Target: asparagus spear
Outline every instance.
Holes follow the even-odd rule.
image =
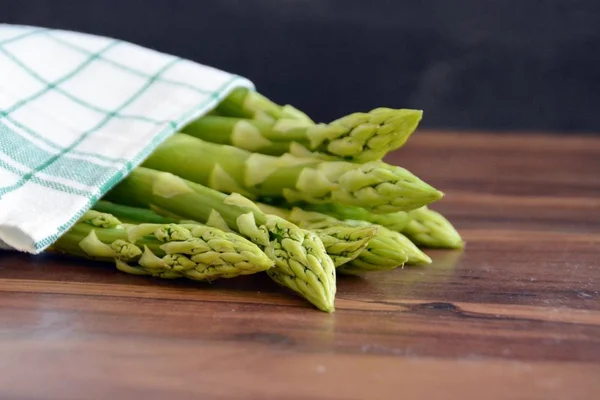
[[[269,258],[274,261],[275,266],[267,270],[267,274],[278,283],[297,292],[321,310],[328,312],[334,311],[334,298],[336,289],[335,268],[331,259],[327,254],[322,242],[314,233],[304,230],[277,216],[264,214],[257,209],[249,207],[238,199],[242,196],[228,196],[215,190],[187,181],[169,173],[160,172],[145,168],[137,168],[107,194],[106,199],[132,206],[150,207],[154,206],[200,222],[233,230],[246,237],[261,247]]]
[[[314,122],[306,114],[290,105],[280,106],[258,92],[250,90],[246,88],[237,88],[220,103],[215,110],[219,115],[267,121],[275,121],[281,119],[293,119],[310,123]]]
[[[373,226],[353,227],[340,225],[317,229],[310,229],[322,240],[327,252],[333,260],[336,267],[340,267],[345,265],[358,257],[368,245],[377,232],[377,227]]]
[[[359,227],[351,226],[340,221],[335,222],[321,223],[323,221],[310,221],[304,218],[295,218],[298,212],[294,210],[289,210],[262,203],[255,203],[261,211],[281,217],[297,225],[301,228],[307,229],[316,233],[323,242],[328,253],[333,260],[336,267],[339,267],[357,258],[366,248],[369,242],[376,236],[378,227],[374,225]]]
[[[140,275],[148,275],[165,278],[179,278],[183,277],[195,280],[210,281],[219,278],[230,278],[265,271],[273,266],[273,262],[254,244],[241,236],[198,224],[191,225],[161,224],[151,224],[131,225],[126,228],[120,225],[112,225],[108,227],[94,219],[89,219],[89,211],[83,218],[53,244],[53,250],[77,256],[106,261],[115,260],[118,269],[124,272]]]
[[[338,272],[348,274],[356,274],[369,271],[386,270],[393,269],[405,263],[408,259],[406,252],[403,248],[399,246],[384,233],[380,232],[381,227],[374,225],[370,225],[378,228],[374,236],[360,252],[357,257],[342,266],[338,267]],[[344,221],[341,221],[321,213],[306,211],[295,207],[290,210],[286,210],[286,215],[287,219],[301,227],[306,229],[317,230],[340,226],[344,226],[354,228],[355,226]]]
[[[94,210],[88,210],[84,215],[79,218],[78,222],[87,224],[98,227],[107,228],[114,228],[121,227],[122,223],[118,218],[113,215]]]
[[[394,242],[395,243],[395,247],[403,249],[407,257],[407,264],[413,265],[428,264],[432,262],[431,258],[418,248],[411,240],[401,233],[393,231],[384,227],[380,226],[379,229],[381,232],[381,237],[385,237]],[[347,220],[345,222],[353,226],[361,227],[360,226],[370,225],[370,223],[365,221]]]
[[[287,218],[292,222],[303,228],[310,229],[321,229],[325,227],[343,225],[356,228],[360,227],[377,226],[377,232],[366,247],[356,259],[342,266],[338,271],[345,273],[392,269],[405,263],[412,264],[431,264],[431,259],[403,235],[381,226],[370,223],[366,221],[348,220],[341,221],[325,214],[303,210],[295,207],[288,214]]]
[[[146,223],[165,224],[178,223],[182,222],[182,218],[173,218],[161,215],[149,209],[128,206],[115,203],[104,200],[100,200],[93,205],[93,209],[99,212],[110,214],[118,218],[122,221],[130,223]]]
[[[341,220],[361,220],[366,221],[383,226],[393,231],[401,232],[407,224],[411,218],[408,212],[401,211],[384,214],[375,214],[363,208],[347,206],[336,204],[303,204],[301,208],[326,214]]]
[[[202,184],[223,192],[230,193],[236,192],[248,197],[284,198],[289,203],[304,202],[317,204],[335,203],[366,208],[375,213],[384,213],[409,210],[428,204],[441,198],[444,195],[403,168],[392,166],[379,161],[362,164],[337,161],[333,162],[299,158],[287,155],[276,157],[249,152],[235,147],[211,143],[183,134],[176,134],[168,139],[151,154],[143,165],[153,169],[169,172],[191,181]]]
[[[383,226],[393,231],[401,233],[409,237],[412,242],[423,247],[458,249],[463,247],[464,243],[460,235],[446,218],[438,212],[430,209],[425,206],[408,212],[397,212],[385,214],[374,214],[362,208],[352,207],[335,204],[305,204],[301,206],[308,210],[318,211],[342,220],[362,220]]]
[[[348,161],[362,163],[381,159],[390,151],[403,145],[416,128],[422,116],[422,112],[418,110],[377,108],[368,113],[354,113],[328,124],[307,124],[302,121],[286,119],[281,119],[276,122],[260,121],[228,117],[206,116],[195,121],[183,128],[183,132],[201,139],[215,143],[232,145],[245,150],[271,155],[281,155],[288,153],[297,156],[313,156],[330,160],[340,158]]]
[[[402,232],[416,244],[425,247],[440,248],[459,249],[464,247],[464,243],[460,235],[448,220],[440,213],[426,207],[423,207],[412,211],[408,214],[412,217]]]
[[[371,238],[375,235],[377,228],[373,226],[358,227],[350,227],[346,225],[341,225],[337,226],[330,226],[325,229],[316,229],[312,231],[322,240],[328,255],[330,256],[336,267],[346,263],[358,256],[360,252],[367,244]],[[149,209],[127,206],[102,200],[93,206],[97,210],[110,213],[124,221],[139,223],[145,221],[155,223],[179,223],[190,222],[162,216]],[[262,212],[279,216],[286,220],[284,210],[266,205],[258,205],[249,201],[248,207],[258,206]]]

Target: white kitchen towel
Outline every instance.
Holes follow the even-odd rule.
[[[220,70],[115,39],[73,32],[33,27],[0,24],[0,246],[36,254],[47,248],[105,193],[145,159],[163,140],[186,124],[206,113],[236,87],[254,88],[249,80]]]

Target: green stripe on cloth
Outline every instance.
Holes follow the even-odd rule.
[[[96,132],[109,122],[117,113],[126,107],[142,95],[152,84],[156,80],[155,79],[182,59],[176,57],[164,66],[152,77],[135,93],[126,101],[112,113],[110,113],[93,128],[85,132],[68,146],[29,173],[22,177],[16,184],[6,187],[0,189],[0,198],[9,193],[21,187],[36,173],[45,169],[50,165],[58,160],[86,139],[90,135]]]
[[[3,113],[9,114],[35,99],[38,98],[52,90],[61,94],[80,105],[103,114],[110,114],[114,112],[98,107],[77,97],[62,89],[59,85],[66,82],[71,78],[75,76],[88,65],[100,58],[101,54],[118,44],[123,43],[119,41],[114,41],[96,53],[88,53],[89,57],[81,64],[72,71],[54,82],[50,82],[46,80],[12,54],[0,46],[0,51],[4,54],[20,67],[33,77],[42,83],[47,86],[42,90],[35,93],[31,96],[20,101],[11,107],[3,111]],[[153,119],[144,116],[134,115],[130,115],[116,114],[118,118],[144,121],[152,124],[159,125],[168,122]]]
[[[35,243],[34,246],[36,250],[42,250],[51,244],[56,240],[66,231],[90,208],[109,190],[113,187],[144,159],[161,143],[174,132],[198,116],[209,107],[211,102],[216,103],[224,98],[234,87],[238,86],[236,82],[244,78],[234,75],[231,79],[226,82],[206,100],[194,107],[177,119],[173,126],[167,127],[157,134],[149,144],[132,160],[126,164],[125,171],[120,171],[116,174],[108,179],[99,189],[98,194],[91,196],[83,207],[71,218],[65,223],[58,228],[57,232]]]
[[[48,188],[65,193],[79,195],[83,197],[89,197],[95,194],[91,191],[74,188],[73,187],[39,177],[33,176],[30,181],[41,185]],[[24,173],[22,171],[14,167],[2,160],[0,160],[0,167],[5,170],[20,176]]]
[[[53,82],[49,82],[42,77],[7,50],[0,46],[0,51],[30,75],[45,85],[45,88],[26,98],[22,99],[12,106],[7,109],[3,110],[3,113],[9,114],[17,110],[23,106],[40,97],[52,90],[61,92],[57,86],[67,81],[78,74],[87,66],[97,59],[100,54],[119,43],[118,41],[113,41],[98,52],[91,54],[80,64],[70,72]]]
[[[34,170],[42,164],[53,157],[55,153],[41,149],[25,138],[12,130],[0,121],[0,152],[30,170]],[[99,175],[108,174],[113,174],[119,166],[107,166],[101,165],[85,160],[62,157],[60,161],[51,165],[44,173],[59,177],[88,186],[93,186],[97,180]],[[59,168],[64,170],[64,172],[51,169],[52,168]]]
[[[202,94],[210,95],[212,92],[198,88],[198,87],[182,82],[171,80],[164,78],[160,78],[156,80],[170,85],[176,86],[183,87]],[[120,69],[136,74],[141,77],[147,78],[151,76],[148,74],[138,70],[130,67],[126,65],[100,56],[99,59]],[[62,44],[80,52],[87,55],[92,54],[89,50],[71,43],[55,36],[50,32],[50,31],[46,32],[46,36]]]
[[[45,32],[49,31],[49,29],[45,28],[31,28],[31,30],[22,34],[16,36],[11,38],[0,41],[0,46],[1,46],[18,41],[27,37]]]
[[[22,131],[28,135],[38,140],[48,146],[56,150],[60,150],[64,147],[58,145],[19,122],[14,119],[10,116],[0,111],[0,116]],[[92,158],[95,158],[101,161],[112,163],[123,163],[127,161],[125,158],[116,158],[105,156],[98,154],[90,152],[76,150],[72,150],[70,154]]]

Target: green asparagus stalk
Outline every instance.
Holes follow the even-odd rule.
[[[363,220],[374,224],[383,226],[393,231],[400,232],[405,228],[411,218],[408,212],[401,211],[384,214],[375,214],[363,208],[346,206],[337,204],[302,204],[301,208],[312,211],[314,211],[329,215],[339,220]]]
[[[307,123],[313,123],[310,117],[303,112],[290,105],[280,106],[258,92],[244,88],[237,88],[230,94],[219,104],[215,110],[219,115],[273,122],[282,119],[292,119],[306,122]]]
[[[388,237],[387,233],[380,231],[382,227],[366,223],[365,226],[376,226],[377,230],[374,236],[362,250],[357,257],[338,268],[338,272],[344,274],[357,274],[370,271],[376,271],[389,270],[405,264],[409,260],[404,249]],[[357,224],[352,224],[345,221],[341,221],[321,213],[307,211],[294,207],[288,212],[288,219],[292,222],[303,228],[312,230],[325,229],[329,227],[342,225],[351,228],[355,228]]]
[[[407,264],[412,265],[424,265],[429,264],[432,262],[431,258],[422,251],[407,237],[401,233],[393,231],[384,227],[380,226],[379,229],[382,232],[380,237],[387,237],[395,243],[395,247],[403,249],[407,257]],[[359,227],[371,224],[365,221],[347,220],[345,222],[353,226]]]
[[[120,220],[127,223],[144,223],[165,224],[180,223],[189,221],[182,221],[182,218],[174,218],[162,215],[159,214],[149,209],[128,206],[106,201],[107,200],[100,200],[93,205],[93,210],[103,213],[109,214],[114,216]]]
[[[328,255],[322,242],[314,233],[301,229],[282,218],[261,212],[257,207],[250,207],[251,202],[238,195],[226,195],[220,192],[186,180],[172,174],[156,171],[146,168],[137,168],[106,195],[107,200],[127,205],[150,208],[155,207],[213,226],[234,231],[246,237],[263,249],[266,255],[274,262],[275,266],[267,270],[267,274],[278,283],[297,292],[321,310],[328,312],[334,311],[334,299],[336,288],[334,263]]]
[[[367,226],[358,228],[345,225],[338,226],[330,226],[325,229],[316,229],[312,231],[322,240],[328,254],[333,261],[336,267],[346,263],[357,257],[360,252],[367,244],[371,238],[375,235],[377,228],[373,226]],[[141,223],[146,221],[154,223],[189,223],[189,221],[185,221],[180,218],[176,219],[162,216],[149,209],[136,207],[132,207],[101,200],[93,207],[97,210],[111,214],[126,222]],[[265,205],[257,204],[262,212],[279,216],[285,219],[285,210]]]
[[[362,208],[352,207],[335,204],[305,204],[301,207],[309,210],[318,211],[341,220],[362,220],[383,226],[393,231],[406,235],[416,245],[424,247],[458,249],[463,247],[464,243],[460,235],[446,218],[439,213],[426,207],[421,208],[407,212],[398,212],[386,214],[374,214]]]
[[[304,202],[318,204],[336,203],[365,208],[375,213],[385,213],[415,209],[439,199],[443,196],[441,192],[422,181],[407,170],[377,161],[364,164],[357,164],[339,161],[333,162],[298,158],[287,155],[277,157],[253,153],[234,147],[206,142],[188,135],[176,134],[168,139],[152,153],[144,163],[145,167],[172,173],[190,181],[202,184],[225,193],[239,193],[250,198],[279,198],[291,203]]]
[[[79,218],[78,222],[98,227],[107,228],[116,228],[121,227],[122,223],[118,218],[113,215],[95,210],[88,210],[84,215]]]
[[[354,113],[328,124],[307,124],[300,120],[281,119],[276,122],[258,121],[230,117],[206,116],[191,123],[181,130],[185,133],[210,142],[231,145],[248,151],[277,156],[287,153],[301,157],[311,156],[333,160],[340,158],[346,161],[361,163],[380,160],[389,152],[403,145],[416,128],[422,117],[422,112],[418,110],[377,108],[368,113]]]
[[[430,264],[432,260],[407,238],[403,235],[383,227],[366,221],[350,220],[341,221],[325,214],[305,210],[295,207],[289,213],[287,217],[290,221],[305,229],[322,229],[329,226],[343,225],[355,228],[373,226],[377,226],[377,232],[366,247],[356,259],[342,266],[338,271],[349,273],[350,271],[357,272],[392,269],[405,263],[410,264]]]
[[[371,271],[377,271],[393,269],[406,263],[411,264],[431,264],[431,259],[403,235],[381,226],[375,225],[365,221],[351,220],[342,221],[328,215],[295,207],[290,210],[258,203],[262,210],[282,216],[298,226],[315,231],[331,227],[344,226],[354,228],[372,226],[377,226],[377,232],[367,245],[355,259],[337,268],[340,273],[353,274]]]
[[[339,225],[320,229],[311,229],[322,241],[328,254],[334,262],[335,267],[339,267],[344,265],[358,257],[367,246],[371,239],[376,235],[377,227],[372,226],[358,227],[352,227]]]
[[[304,219],[296,219],[297,212],[294,210],[288,210],[261,203],[255,203],[263,212],[281,217],[297,225],[301,228],[307,229],[313,231],[323,242],[328,253],[334,262],[335,266],[339,267],[355,259],[364,251],[371,239],[376,236],[378,227],[374,225],[369,226],[357,227],[342,223],[316,223],[308,224],[308,220]]]
[[[440,213],[426,207],[423,207],[412,211],[408,214],[412,217],[402,232],[416,244],[423,247],[456,249],[464,248],[464,243],[460,235],[449,221]]]
[[[53,244],[53,250],[77,256],[105,261],[114,260],[118,269],[127,273],[139,275],[149,275],[168,279],[183,278],[204,281],[209,281],[219,278],[232,278],[238,276],[262,272],[272,267],[273,263],[255,244],[237,234],[227,233],[215,228],[201,225],[152,224],[130,225],[126,227],[115,225],[108,227],[94,219],[89,219],[90,211],[83,218]]]

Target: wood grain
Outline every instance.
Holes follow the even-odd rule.
[[[424,268],[408,268],[356,278],[340,277],[335,315],[322,314],[260,275],[207,284],[127,276],[109,266],[49,255],[32,257],[14,253],[0,253],[0,399],[161,399],[165,398],[266,399],[461,399],[478,396],[488,399],[600,399],[600,138],[539,135],[422,132],[387,160],[406,167],[444,191],[447,197],[435,206],[453,220],[468,242],[465,252],[430,251],[434,264]]]

